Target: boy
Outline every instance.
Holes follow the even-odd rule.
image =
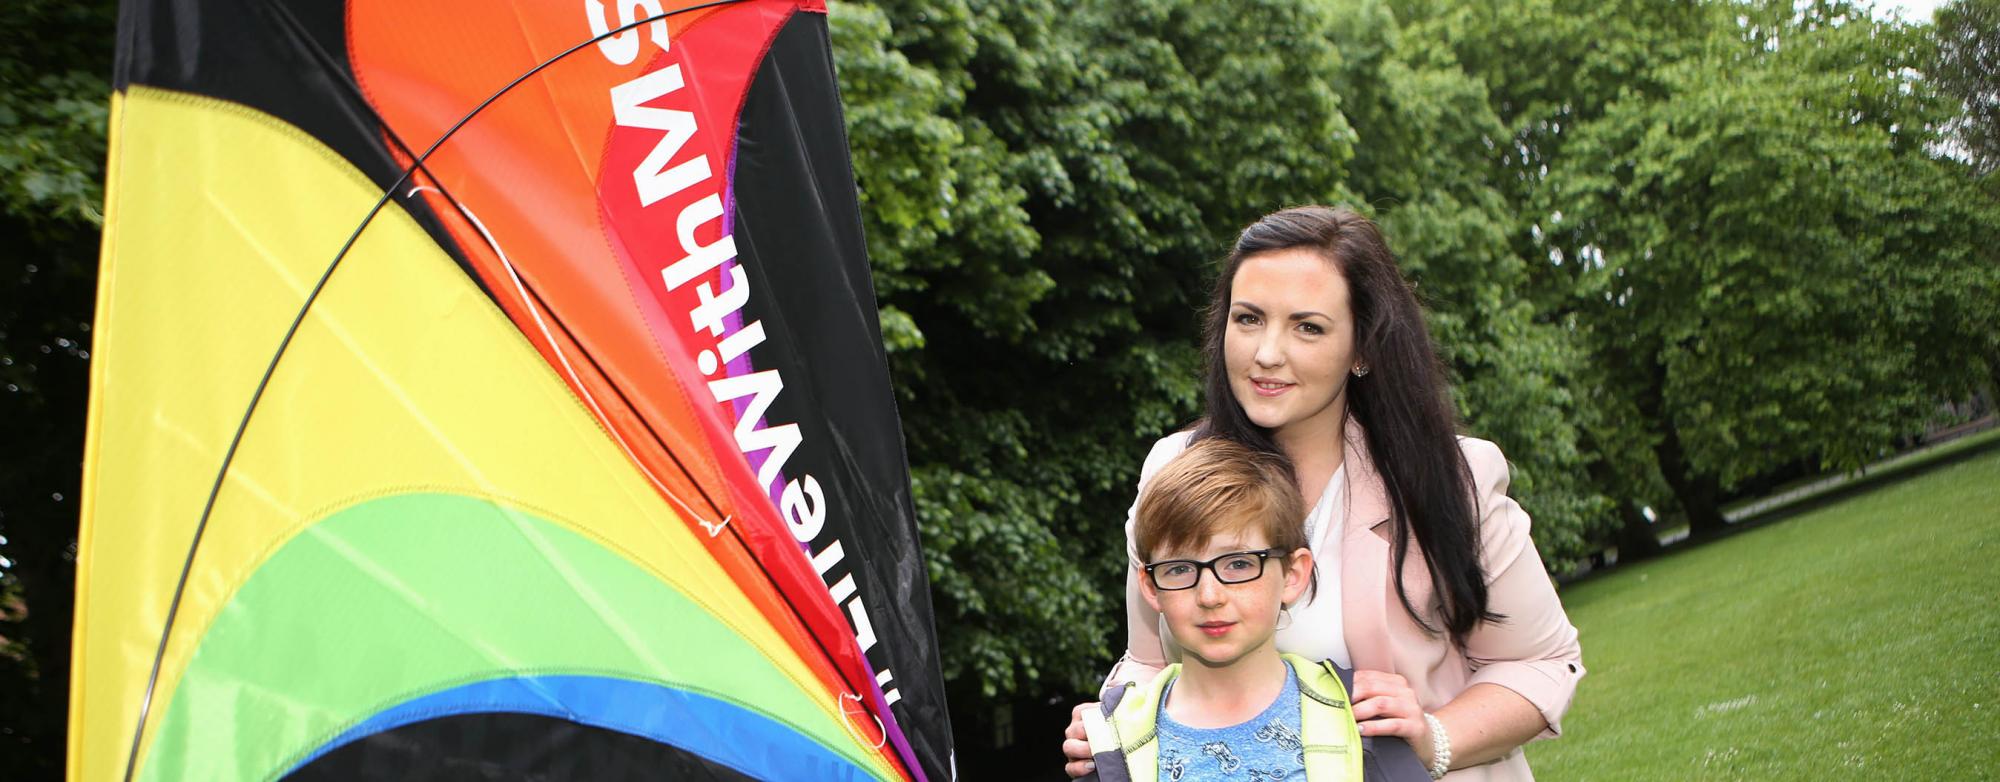
[[[1150,480],[1137,505],[1134,533],[1136,548],[1144,564],[1139,580],[1143,596],[1161,615],[1184,660],[1166,668],[1150,684],[1128,685],[1106,694],[1102,711],[1086,710],[1084,722],[1096,764],[1093,777],[1104,782],[1194,782],[1198,780],[1362,782],[1365,746],[1349,710],[1343,670],[1277,652],[1274,638],[1285,609],[1312,588],[1313,565],[1303,526],[1305,509],[1287,462],[1217,437],[1192,444]]]

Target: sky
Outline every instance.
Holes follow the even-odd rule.
[[[1877,0],[1875,7],[1877,14],[1885,17],[1893,11],[1900,10],[1905,19],[1912,21],[1930,21],[1933,12],[1936,7],[1942,4],[1942,0]]]

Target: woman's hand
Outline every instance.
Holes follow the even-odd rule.
[[[1101,708],[1098,702],[1090,702],[1077,705],[1072,712],[1072,721],[1066,729],[1063,750],[1066,761],[1064,771],[1072,779],[1082,777],[1094,771],[1094,764],[1082,718],[1084,710]]]
[[[1354,690],[1350,695],[1353,713],[1362,736],[1395,736],[1403,738],[1416,752],[1419,758],[1428,761],[1431,755],[1431,737],[1422,706],[1405,678],[1399,675],[1374,670],[1355,670],[1354,675]]]

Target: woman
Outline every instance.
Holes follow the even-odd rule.
[[[1277,640],[1281,650],[1357,668],[1352,709],[1364,736],[1397,736],[1409,742],[1434,775],[1456,782],[1533,779],[1520,748],[1530,740],[1554,736],[1583,670],[1576,638],[1528,534],[1529,517],[1507,494],[1508,467],[1496,445],[1457,435],[1448,387],[1417,303],[1374,223],[1348,209],[1307,206],[1269,214],[1242,232],[1217,282],[1205,329],[1207,411],[1195,428],[1160,439],[1145,462],[1140,485],[1195,438],[1223,437],[1289,457],[1308,507],[1308,535],[1319,570],[1318,595],[1294,607]],[[1163,648],[1157,616],[1138,595],[1136,557],[1127,581],[1128,649],[1106,682],[1147,681],[1177,650]],[[1089,771],[1088,748],[1077,716],[1064,746],[1071,777]]]

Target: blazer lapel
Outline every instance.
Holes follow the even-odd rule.
[[[1344,464],[1348,482],[1346,497],[1347,509],[1341,551],[1341,574],[1343,633],[1354,668],[1394,672],[1395,668],[1387,622],[1391,594],[1388,588],[1389,542],[1375,529],[1389,520],[1388,498],[1381,476],[1375,471],[1361,427],[1350,415],[1345,429]]]

